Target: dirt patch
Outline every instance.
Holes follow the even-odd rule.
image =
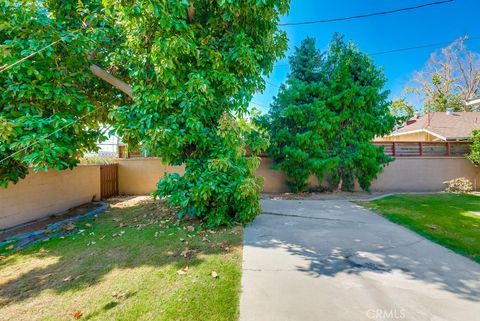
[[[98,209],[105,205],[101,202],[90,202],[70,209],[66,211],[48,216],[48,217],[36,220],[10,228],[0,231],[0,242],[6,241],[12,237],[16,235],[34,232],[48,229],[52,225],[60,222],[65,220],[72,219],[76,217],[80,217],[88,213]]]

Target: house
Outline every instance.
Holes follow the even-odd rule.
[[[434,112],[423,115],[416,115],[409,119],[405,123],[387,136],[375,138],[376,142],[390,141],[393,142],[401,141],[406,142],[431,142],[442,141],[446,142],[451,141],[467,141],[471,135],[472,131],[476,129],[480,129],[480,112],[456,112],[449,111],[445,112]]]

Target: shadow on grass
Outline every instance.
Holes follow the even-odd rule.
[[[380,274],[401,273],[409,280],[418,282],[419,287],[430,285],[453,293],[462,298],[472,301],[480,301],[480,265],[466,258],[461,257],[402,228],[352,203],[342,202],[330,203],[323,201],[303,201],[300,206],[297,201],[277,201],[277,205],[264,205],[265,214],[257,218],[254,224],[245,230],[245,246],[257,251],[263,249],[273,249],[286,252],[291,255],[286,266],[294,265],[296,270],[307,274],[314,278],[333,278],[342,273],[359,275],[365,272]],[[266,256],[274,252],[265,252]],[[251,262],[255,267],[258,262]],[[257,266],[261,270],[263,266]]]
[[[26,250],[15,253],[0,262],[0,268],[7,277],[4,282],[0,281],[0,308],[14,302],[20,302],[38,295],[45,290],[53,290],[56,294],[86,288],[96,284],[107,274],[116,269],[130,269],[143,266],[163,267],[169,265],[174,267],[175,271],[186,266],[195,267],[203,262],[202,255],[225,253],[225,246],[232,248],[241,245],[241,237],[228,230],[219,230],[215,233],[208,233],[195,221],[177,222],[175,215],[160,202],[152,203],[151,198],[147,197],[143,199],[133,198],[111,200],[112,208],[94,220],[85,221],[77,223],[80,233],[67,236],[63,239],[53,239]],[[104,311],[114,308],[117,303],[113,300],[102,308]],[[128,293],[125,299],[136,294]],[[186,249],[190,250],[187,254],[183,253]],[[194,231],[190,230],[193,225]]]

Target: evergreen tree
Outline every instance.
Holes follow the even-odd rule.
[[[269,117],[271,141],[270,155],[275,159],[277,168],[285,172],[294,191],[306,190],[308,176],[315,175],[321,183],[325,177],[329,178],[330,187],[350,191],[354,189],[354,181],[357,179],[362,189],[368,190],[371,182],[391,159],[384,155],[382,148],[374,146],[371,142],[374,137],[386,134],[392,130],[396,120],[389,110],[388,91],[384,90],[386,80],[381,70],[375,67],[371,59],[352,43],[345,43],[342,37],[336,34],[323,56],[316,48],[313,39],[306,39],[290,59],[292,71],[289,75],[285,86],[282,86],[278,95],[275,99]],[[311,61],[307,63],[305,57],[311,57]]]

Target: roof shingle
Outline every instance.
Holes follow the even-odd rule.
[[[420,116],[415,116],[406,122],[404,126],[394,131],[391,135],[399,135],[408,133],[413,131],[426,130],[448,140],[463,140],[469,138],[473,129],[480,129],[480,113],[476,112],[453,112],[450,114],[443,112],[434,112],[432,113]]]

